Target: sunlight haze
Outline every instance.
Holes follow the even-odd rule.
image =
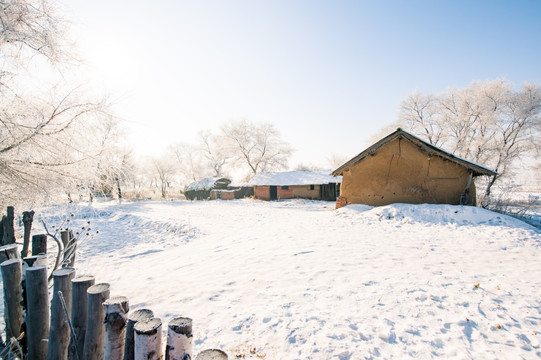
[[[110,94],[116,115],[126,122],[134,148],[141,155],[159,154],[169,144],[177,142],[196,142],[198,130],[216,128],[230,119],[245,119],[255,122],[272,122],[295,150],[290,167],[302,163],[325,167],[331,153],[351,157],[364,149],[370,136],[396,119],[399,103],[412,91],[439,92],[451,87],[463,87],[475,80],[504,78],[519,87],[525,81],[540,82],[541,4],[537,2],[469,1],[438,2],[428,1],[165,1],[76,1],[64,1],[62,16],[70,20],[70,35],[77,46],[88,80],[96,90]]]

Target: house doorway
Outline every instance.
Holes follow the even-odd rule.
[[[278,199],[277,194],[277,186],[270,186],[270,200],[276,200]]]

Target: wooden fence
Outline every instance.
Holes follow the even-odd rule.
[[[0,246],[0,263],[4,292],[5,343],[0,333],[0,358],[5,359],[26,359],[39,360],[43,359],[98,360],[104,359],[117,360],[152,360],[156,359],[193,360],[193,346],[192,319],[185,317],[174,317],[167,325],[167,340],[162,342],[162,321],[149,309],[140,309],[130,312],[129,299],[123,296],[110,297],[110,285],[106,283],[96,283],[93,276],[76,276],[76,271],[73,267],[76,242],[70,246],[70,231],[57,243],[59,251],[52,271],[48,272],[46,252],[48,235],[37,235],[32,238],[33,256],[21,258],[18,245],[14,243]],[[194,359],[201,360],[217,360],[228,359],[227,353],[217,349],[209,349],[199,353]],[[49,290],[52,281],[52,298],[49,302]],[[57,268],[61,264],[65,267]]]

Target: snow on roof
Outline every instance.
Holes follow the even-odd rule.
[[[208,177],[210,178],[205,178],[198,181],[193,182],[188,185],[185,190],[187,191],[208,190],[213,188],[219,180],[223,179],[225,178],[215,177]]]
[[[306,185],[317,185],[333,183],[341,183],[342,176],[336,177],[329,175],[331,170],[326,170],[324,171],[299,171],[277,172],[269,172],[257,174],[245,185],[252,186],[264,186],[268,185],[283,186]]]

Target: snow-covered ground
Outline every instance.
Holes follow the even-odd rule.
[[[166,324],[174,316],[190,316],[194,322],[194,351],[217,347],[227,351],[231,358],[298,359],[432,358],[487,358],[532,359],[541,357],[541,231],[515,219],[478,208],[461,206],[396,204],[382,207],[350,206],[336,210],[333,203],[296,200],[273,202],[240,200],[236,201],[106,203],[73,207],[73,224],[90,222],[90,226],[101,234],[81,243],[76,264],[78,275],[93,274],[98,282],[111,283],[111,296],[124,295],[130,298],[130,308],[150,308]]]

